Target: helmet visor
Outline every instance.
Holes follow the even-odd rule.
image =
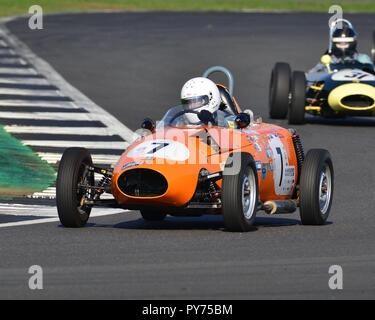
[[[206,105],[208,105],[209,101],[209,99],[207,95],[203,95],[205,96],[200,96],[196,97],[181,99],[181,104],[185,107],[192,110],[200,108]]]
[[[337,37],[332,39],[336,47],[341,49],[345,49],[349,48],[350,45],[354,43],[355,39],[352,37]]]

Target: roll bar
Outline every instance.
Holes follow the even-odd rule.
[[[232,97],[233,96],[234,84],[234,79],[232,74],[227,68],[220,66],[213,66],[208,69],[203,73],[202,77],[208,78],[209,75],[216,72],[220,72],[224,73],[227,77],[228,81],[228,87],[229,93]]]

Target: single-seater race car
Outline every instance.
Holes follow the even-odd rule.
[[[300,70],[292,73],[289,64],[282,62],[276,63],[272,71],[270,86],[269,107],[270,117],[274,119],[283,119],[288,117],[289,124],[302,124],[305,120],[305,113],[315,116],[320,116],[330,118],[343,118],[347,116],[375,116],[375,31],[373,35],[373,41],[371,54],[372,60],[365,54],[357,54],[356,49],[356,34],[350,22],[343,19],[338,19],[331,25],[330,34],[330,48],[321,58],[321,62],[306,74]],[[340,22],[344,25],[341,29],[337,26]]]
[[[147,129],[149,133],[140,137],[126,149],[113,169],[101,168],[93,164],[89,151],[83,148],[69,148],[64,152],[59,167],[57,179],[57,209],[61,223],[67,227],[83,227],[88,220],[92,208],[96,206],[106,206],[140,211],[143,218],[149,221],[163,220],[167,215],[178,216],[200,216],[206,214],[221,214],[226,228],[231,231],[247,231],[251,229],[258,210],[264,210],[270,214],[293,213],[299,207],[302,224],[319,225],[324,224],[328,217],[332,202],[334,183],[334,174],[332,160],[328,151],[321,149],[310,150],[305,156],[299,136],[294,129],[287,129],[255,120],[251,111],[242,112],[225,86],[219,85],[224,108],[233,116],[234,122],[221,126],[213,123],[211,112],[196,111],[180,106],[170,108],[156,127],[154,121],[146,118],[142,123],[142,128]],[[201,122],[197,124],[189,121],[188,114],[196,114]],[[111,193],[114,199],[101,199],[102,193]],[[94,174],[102,175],[101,181],[95,181]],[[209,69],[213,72],[223,68]]]

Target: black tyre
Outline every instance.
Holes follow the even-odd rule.
[[[289,124],[303,124],[305,119],[305,115],[306,93],[306,78],[304,72],[299,71],[295,71],[292,75],[291,88],[291,102],[289,108],[288,118]]]
[[[83,227],[86,223],[89,217],[91,210],[91,206],[82,204],[82,200],[89,191],[78,184],[94,185],[94,174],[88,170],[88,166],[92,166],[92,159],[90,153],[85,148],[68,148],[65,151],[61,159],[58,171],[56,186],[56,201],[57,209],[60,221],[65,227],[72,227],[74,228]]]
[[[150,209],[143,209],[141,210],[140,211],[142,216],[144,220],[149,221],[162,221],[166,217],[166,213],[163,213],[162,211]]]
[[[237,231],[241,232],[250,231],[255,220],[257,209],[259,195],[258,178],[256,166],[252,156],[246,153],[237,153],[229,157],[226,164],[223,177],[222,186],[222,194],[221,198],[222,202],[222,211],[225,227],[230,231]],[[233,170],[236,166],[239,170]]]
[[[329,215],[332,203],[334,184],[334,172],[331,157],[328,151],[321,149],[311,149],[306,155],[303,165],[300,180],[300,216],[303,225],[321,225],[325,223]]]
[[[289,102],[291,69],[288,63],[277,62],[272,71],[271,78],[269,94],[269,114],[272,119],[285,119],[287,115]]]
[[[375,29],[372,34],[372,43],[371,58],[373,63],[375,64]]]

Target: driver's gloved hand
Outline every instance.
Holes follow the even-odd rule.
[[[198,115],[198,118],[205,124],[207,124],[211,122],[213,125],[217,125],[216,121],[213,115],[210,111],[206,110],[201,110]]]

